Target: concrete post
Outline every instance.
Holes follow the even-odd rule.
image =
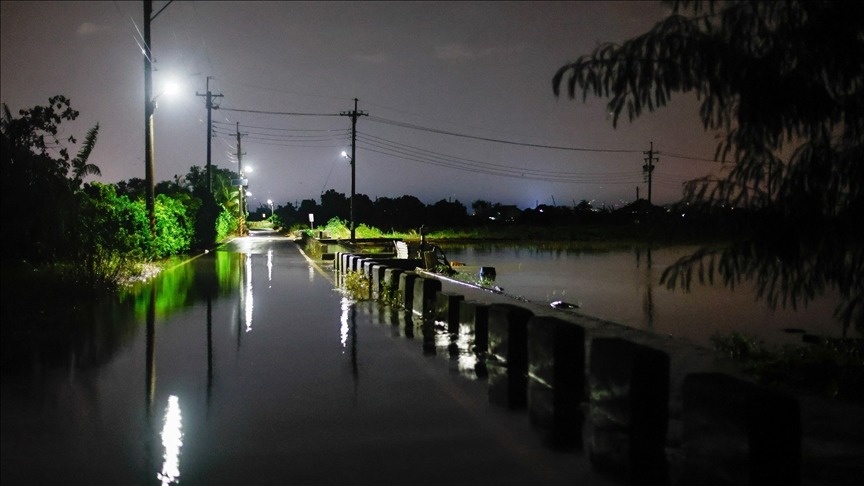
[[[588,440],[589,458],[594,469],[621,478],[626,482],[644,484],[664,484],[669,476],[665,451],[665,444],[668,426],[669,374],[669,356],[664,352],[618,338],[595,338],[591,345],[589,372],[590,399],[589,404],[590,415]]]
[[[464,296],[462,295],[448,292],[436,291],[435,316],[435,320],[446,323],[447,327],[449,333],[458,333],[459,330],[460,302],[464,300]]]
[[[417,277],[414,282],[413,295],[413,303],[412,310],[414,314],[423,317],[432,317],[436,299],[436,292],[441,290],[441,282],[437,279],[431,278]]]
[[[489,393],[490,402],[513,409],[525,408],[527,404],[527,371],[528,363],[527,322],[534,315],[530,310],[511,304],[492,304],[489,309],[488,331],[489,335],[488,351]]]
[[[565,448],[581,448],[584,416],[582,412],[581,403],[585,395],[585,332],[581,326],[554,317],[534,316],[528,321],[528,410],[531,423],[545,432],[554,446]]]
[[[800,485],[802,428],[799,402],[791,396],[719,373],[699,373],[686,376],[682,388],[682,418],[683,422],[682,445],[684,460],[680,484],[745,485]]]

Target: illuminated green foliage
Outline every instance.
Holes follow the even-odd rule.
[[[370,279],[360,272],[355,272],[347,272],[344,277],[344,284],[343,288],[345,293],[353,300],[357,301],[362,300],[370,300],[370,295],[371,283]]]

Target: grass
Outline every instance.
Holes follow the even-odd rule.
[[[742,365],[744,372],[755,378],[758,383],[788,390],[797,391],[864,404],[864,344],[861,340],[822,338],[810,343],[769,348],[761,340],[739,333],[734,332],[726,335],[715,335],[711,339],[715,352]]]
[[[661,227],[651,228],[646,225],[614,223],[585,223],[585,224],[566,226],[535,226],[510,224],[433,230],[426,234],[426,239],[431,242],[475,243],[480,242],[522,243],[527,242],[565,243],[569,246],[585,249],[619,249],[629,247],[636,244],[662,246],[681,244],[699,244],[722,243],[729,239],[715,235],[696,236],[691,232],[677,231]],[[401,240],[411,243],[418,243],[422,238],[418,230],[400,231],[383,231],[378,228],[361,223],[355,230],[355,237],[361,239],[382,239]],[[303,229],[309,236],[316,237],[322,231],[328,238],[339,239],[350,239],[350,230],[349,223],[334,217],[324,225],[317,227],[313,230],[307,227]]]

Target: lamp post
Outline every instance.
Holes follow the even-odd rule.
[[[345,150],[341,152],[342,157],[348,159],[351,166],[351,194],[349,202],[350,202],[350,238],[352,245],[355,241],[355,224],[354,211],[355,189],[355,165],[353,156],[348,155]]]
[[[268,199],[267,202],[269,206],[271,211],[270,215],[271,221],[274,213],[273,206],[273,201],[270,199]]]

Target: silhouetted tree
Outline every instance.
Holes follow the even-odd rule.
[[[687,186],[688,197],[741,206],[768,206],[787,216],[801,217],[801,213],[831,216],[861,210],[862,185],[864,181],[864,115],[864,22],[864,2],[790,1],[671,2],[673,14],[646,33],[620,45],[605,44],[559,69],[552,81],[556,96],[564,88],[570,97],[609,96],[608,107],[615,125],[624,111],[630,120],[666,105],[674,93],[695,93],[700,101],[699,115],[705,128],[726,133],[717,148],[717,159],[733,161],[725,178],[697,180]],[[792,153],[785,160],[783,150]]]
[[[492,209],[492,203],[488,201],[484,200],[475,200],[471,206],[473,211],[475,215],[479,215],[484,213]]]
[[[347,221],[350,217],[350,207],[348,198],[344,194],[336,192],[334,189],[330,189],[321,195],[320,200],[321,202],[318,211],[321,214],[316,214],[316,218],[320,218],[322,223],[336,217]]]
[[[719,252],[702,251],[674,265],[662,276],[671,284],[689,285],[695,267],[701,280],[712,280],[716,269],[726,284],[733,285],[742,278],[757,276],[760,294],[771,303],[804,304],[827,287],[837,288],[845,301],[836,311],[847,327],[852,324],[864,331],[864,264],[861,223],[864,218],[864,33],[864,2],[786,0],[782,1],[671,2],[674,13],[646,33],[618,45],[606,44],[560,68],[551,81],[557,97],[564,90],[571,98],[610,97],[608,108],[615,126],[624,112],[629,120],[666,105],[674,93],[695,93],[700,102],[699,115],[706,129],[724,132],[715,156],[725,163],[725,176],[692,181],[685,187],[685,197],[694,204],[725,205],[762,208],[766,214],[754,237]]]
[[[368,196],[364,194],[355,194],[354,208],[355,216],[355,225],[358,225],[362,223],[369,225],[374,218],[375,211],[374,208],[374,204]]]
[[[85,175],[98,173],[98,167],[87,162],[98,132],[97,124],[88,133],[84,144],[75,159],[71,161],[66,144],[78,143],[73,135],[64,140],[58,139],[61,122],[77,119],[79,112],[71,108],[70,102],[65,96],[50,97],[48,105],[19,110],[19,118],[13,117],[7,105],[3,103],[0,118],[0,142],[3,146],[0,161],[0,176],[2,187],[2,206],[6,215],[16,215],[16,236],[25,243],[13,245],[4,252],[4,258],[22,258],[34,263],[53,263],[56,259],[69,257],[69,242],[79,238],[77,213],[78,207],[75,196]]]
[[[443,228],[444,227],[458,227],[465,224],[467,216],[467,209],[462,203],[457,200],[452,202],[443,199],[426,208],[426,224],[431,227]]]
[[[300,202],[297,211],[299,214],[300,223],[308,223],[308,215],[313,213],[316,223],[317,224],[323,226],[328,222],[322,219],[319,214],[319,208],[316,202],[312,199],[305,199]]]

